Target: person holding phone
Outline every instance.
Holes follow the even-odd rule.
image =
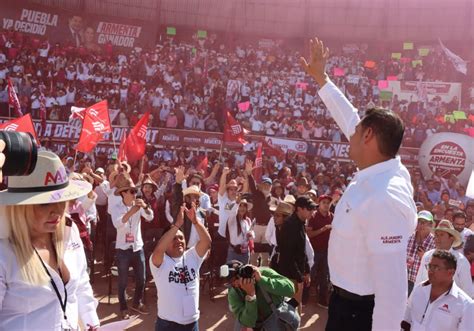
[[[112,207],[111,211],[112,221],[117,231],[115,248],[119,282],[118,287],[118,295],[120,306],[120,311],[122,319],[130,319],[125,294],[128,280],[129,268],[132,265],[134,271],[135,285],[135,292],[131,309],[140,314],[148,314],[148,308],[141,302],[144,294],[145,276],[145,259],[141,229],[141,223],[142,217],[145,221],[152,222],[154,215],[152,208],[141,199],[136,197],[138,189],[129,177],[123,177],[117,184],[114,195],[121,197],[121,201]]]

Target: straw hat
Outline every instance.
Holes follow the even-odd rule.
[[[242,204],[246,204],[247,206],[247,211],[248,211],[252,210],[253,206],[253,204],[246,199],[242,199],[239,203],[239,207]]]
[[[292,205],[294,205],[296,201],[296,198],[292,195],[286,195],[284,199],[284,202],[288,203]]]
[[[437,227],[433,229],[433,232],[439,231],[443,231],[448,233],[449,234],[454,237],[454,241],[452,245],[452,247],[457,247],[461,245],[462,243],[462,239],[460,233],[455,229],[450,221],[445,219],[440,221]]]
[[[192,185],[183,190],[183,196],[189,195],[192,194],[200,196],[202,196],[203,193],[201,191],[198,186],[194,185]]]
[[[233,187],[238,188],[238,184],[236,180],[234,179],[230,180],[226,185],[226,189],[232,188]]]
[[[8,177],[8,188],[0,193],[0,205],[13,205],[36,204],[54,203],[68,201],[88,194],[92,189],[92,185],[85,181],[79,180],[69,179],[64,166],[59,157],[54,153],[47,151],[39,151],[37,163],[35,168],[31,174],[27,176],[12,176]]]
[[[294,208],[292,204],[285,202],[280,202],[277,207],[275,211],[275,213],[283,214],[285,215],[289,215],[293,214],[294,210]]]
[[[117,196],[119,196],[121,192],[126,191],[130,189],[134,189],[138,190],[138,187],[136,186],[131,178],[127,176],[119,176],[117,179],[116,185],[116,189],[114,193]]]
[[[152,186],[154,191],[156,191],[158,189],[158,185],[154,182],[148,174],[147,174],[143,180],[141,186],[142,187],[146,184],[148,184]]]

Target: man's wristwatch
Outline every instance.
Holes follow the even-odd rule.
[[[252,295],[254,296],[247,295],[245,296],[245,300],[248,302],[252,302],[256,300],[256,294]]]

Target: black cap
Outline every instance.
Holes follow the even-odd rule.
[[[441,194],[442,195],[446,194],[450,196],[450,195],[449,191],[445,189],[445,190],[442,191]]]
[[[311,210],[313,210],[317,208],[317,204],[310,198],[307,196],[300,196],[302,197],[298,197],[295,202],[295,209],[296,207],[305,208]]]

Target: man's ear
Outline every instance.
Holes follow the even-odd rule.
[[[375,138],[375,134],[372,128],[370,127],[368,127],[363,131],[362,138],[365,144],[368,144],[371,140]]]

